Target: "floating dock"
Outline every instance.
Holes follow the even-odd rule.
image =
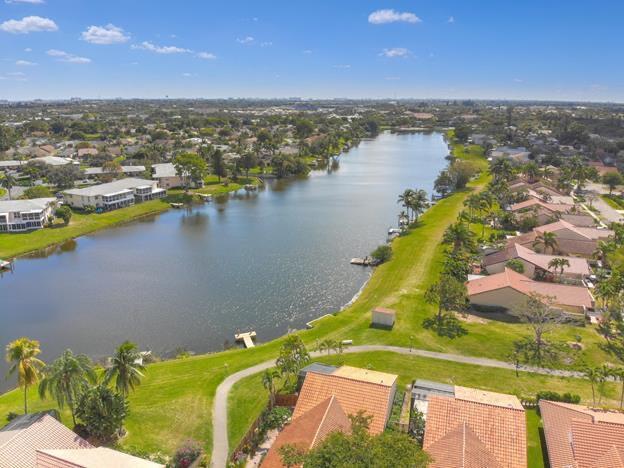
[[[12,263],[9,261],[5,261],[1,259],[0,260],[0,270],[8,270],[12,269]]]
[[[350,262],[353,265],[366,266],[370,266],[374,263],[372,258],[367,256],[363,258],[352,258]]]
[[[196,195],[200,197],[204,202],[207,202],[212,200],[212,196],[213,195],[209,194],[196,193]]]
[[[255,346],[253,340],[256,336],[256,332],[254,331],[250,331],[252,332],[247,332],[243,333],[235,334],[235,340],[238,342],[243,341],[244,344],[246,348],[251,348]]]

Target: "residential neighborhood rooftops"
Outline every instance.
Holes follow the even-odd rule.
[[[351,425],[348,417],[336,397],[332,395],[310,410],[296,418],[281,431],[262,463],[262,468],[275,468],[284,466],[278,449],[289,444],[306,451],[313,448],[323,441],[326,436],[335,431],[350,432]]]
[[[373,435],[383,431],[391,408],[391,401],[397,376],[372,371],[362,372],[349,368],[341,372],[345,375],[336,375],[337,370],[332,374],[323,374],[312,372],[308,372],[302,387],[293,415],[294,420],[331,396],[336,396],[346,414],[356,414],[360,409],[373,417],[369,430]],[[393,384],[388,384],[391,379]]]
[[[549,263],[556,258],[563,258],[567,260],[570,266],[564,266],[564,273],[577,274],[582,276],[586,276],[590,274],[590,270],[589,265],[586,259],[578,257],[549,255],[537,253],[526,247],[520,244],[512,244],[502,250],[485,256],[483,260],[484,265],[488,266],[504,262],[516,258],[522,259],[539,267],[545,270],[549,270]]]
[[[521,274],[514,271],[509,268],[505,268],[503,272],[469,281],[466,284],[469,296],[475,296],[480,294],[505,288],[511,288],[523,294],[528,295],[532,293],[536,293],[554,298],[555,304],[563,306],[582,307],[589,308],[593,307],[593,298],[587,288],[575,286],[553,283],[538,282],[526,277]]]
[[[111,170],[106,170],[102,167],[91,167],[84,170],[85,175],[92,175],[109,174],[117,171]],[[125,173],[132,173],[143,172],[146,170],[145,166],[120,166],[120,172]]]
[[[538,206],[546,209],[553,212],[560,212],[562,213],[571,211],[575,209],[575,205],[571,205],[558,203],[553,203],[545,202],[539,199],[533,197],[524,201],[514,204],[509,207],[510,211],[514,212]]]
[[[510,409],[523,410],[523,408],[518,398],[513,395],[492,392],[474,388],[455,386],[454,390],[456,399],[461,400],[492,405]]]
[[[72,468],[150,468],[161,467],[165,466],[121,452],[104,447],[99,447],[86,450],[66,449],[45,449],[37,450],[37,457],[40,467],[57,466]]]
[[[53,166],[60,166],[69,164],[74,162],[71,159],[54,156],[45,156],[39,157],[31,160],[28,162],[42,162],[48,165]]]
[[[332,375],[365,382],[386,386],[391,386],[395,384],[397,377],[396,375],[367,369],[348,366],[341,366],[334,371]]]
[[[564,220],[560,220],[555,222],[541,226],[535,227],[534,231],[539,234],[546,232],[555,232],[566,229],[588,240],[594,240],[607,238],[614,233],[612,230],[587,227],[578,227]]]
[[[564,468],[568,467],[583,468],[615,468],[624,467],[624,414],[617,412],[592,409],[585,406],[540,400],[539,405],[543,421],[547,449],[551,468]]]
[[[0,430],[0,466],[15,468],[34,468],[36,464],[36,450],[41,449],[70,448],[74,449],[91,448],[91,445],[47,413],[34,413],[21,416],[10,422]]]
[[[19,212],[39,212],[47,207],[50,203],[57,202],[56,198],[37,198],[35,199],[28,199],[8,200],[0,201],[0,213]]]
[[[150,180],[135,178],[125,178],[108,183],[95,185],[94,186],[78,189],[74,189],[66,190],[65,193],[74,195],[89,196],[107,195],[144,186],[147,187],[151,187],[155,182]]]
[[[177,176],[177,172],[175,167],[173,163],[163,163],[159,164],[152,164],[153,178],[169,177],[173,177]]]
[[[479,467],[522,468],[527,467],[526,423],[524,411],[517,398],[510,395],[495,396],[491,391],[486,393],[494,400],[489,402],[477,401],[483,398],[472,398],[476,394],[484,394],[478,390],[471,391],[465,389],[465,396],[470,399],[433,395],[429,398],[423,447],[431,456],[433,460],[430,466],[434,468],[447,468],[456,467],[475,468]]]

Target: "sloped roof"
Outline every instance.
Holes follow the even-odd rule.
[[[564,220],[559,220],[559,221],[534,228],[534,232],[538,233],[551,232],[556,232],[565,229],[569,230],[589,240],[604,239],[615,233],[612,230],[587,227],[578,227]]]
[[[331,396],[335,396],[347,415],[356,414],[361,410],[373,417],[369,429],[370,434],[377,434],[383,432],[391,407],[391,396],[397,376],[370,371],[366,374],[359,374],[348,369],[342,371],[345,375],[337,374],[338,370],[332,374],[321,374],[313,372],[308,372],[304,381],[293,415],[294,420]],[[381,374],[386,377],[381,377],[375,374]]]
[[[542,282],[535,281],[506,267],[503,272],[469,281],[466,283],[468,295],[472,296],[504,288],[511,288],[523,294],[537,293],[543,295],[554,297],[555,303],[562,306],[587,307],[593,307],[593,298],[588,289],[584,287]]]
[[[570,273],[582,275],[590,275],[589,265],[586,259],[578,257],[574,257],[540,254],[520,244],[513,244],[498,252],[488,255],[484,257],[484,264],[487,266],[507,261],[511,259],[518,258],[522,259],[543,269],[548,271],[548,265],[550,261],[556,258],[563,258],[567,260],[570,265],[569,267],[564,267],[564,273]]]
[[[306,451],[313,448],[321,442],[331,433],[337,431],[350,432],[350,422],[346,414],[335,396],[331,396],[304,414],[296,418],[282,430],[272,445],[262,464],[262,468],[275,468],[283,466],[279,449],[286,445],[293,445]]]
[[[563,204],[553,203],[548,203],[536,198],[530,198],[522,202],[517,203],[510,206],[510,210],[513,212],[533,207],[534,206],[539,206],[544,208],[552,212],[559,212],[563,213],[573,211],[575,207],[574,205]]]
[[[0,467],[23,468],[34,468],[36,464],[36,451],[46,449],[71,449],[92,448],[90,444],[47,413],[35,413],[21,416],[12,421],[0,430]]]
[[[541,400],[539,404],[544,426],[544,431],[550,464],[551,468],[565,468],[571,466],[577,468],[615,468],[624,467],[622,463],[624,450],[624,414],[612,411],[595,410],[584,406]]]
[[[63,467],[90,468],[152,468],[163,467],[165,466],[121,452],[104,447],[93,448],[80,450],[74,449],[56,449],[38,450],[38,455],[41,461],[41,466],[50,466],[43,463],[52,460],[61,462]]]
[[[435,458],[431,466],[435,468],[454,468],[461,465],[465,468],[488,467],[525,468],[527,463],[526,424],[524,409],[498,405],[443,396],[434,395],[429,398],[423,448]],[[456,455],[464,464],[455,464],[452,455],[443,452],[454,449]],[[456,451],[458,445],[468,450],[460,454]],[[494,459],[498,464],[486,462]],[[502,400],[515,397],[507,396]]]

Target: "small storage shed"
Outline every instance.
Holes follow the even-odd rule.
[[[395,310],[380,307],[373,309],[372,313],[371,326],[375,327],[392,328],[395,322],[396,314]]]

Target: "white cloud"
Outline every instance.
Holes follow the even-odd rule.
[[[30,48],[25,48],[24,51],[27,52],[32,52],[32,49]]]
[[[514,78],[513,81],[517,83],[523,83],[524,80],[520,78]]]
[[[237,38],[236,41],[241,44],[247,45],[251,44],[255,41],[254,37],[250,36],[247,36],[243,38]]]
[[[57,57],[59,61],[70,63],[79,64],[87,64],[91,62],[91,59],[74,55],[67,52],[56,49],[51,49],[46,52],[48,56]]]
[[[273,45],[273,43],[269,41],[265,41],[260,44],[261,47],[269,47]]]
[[[209,60],[213,60],[217,58],[218,57],[214,54],[209,52],[199,52],[198,54],[197,52],[197,57],[202,59]]]
[[[5,0],[5,3],[10,4],[14,3],[33,4],[43,4],[45,3],[44,0]]]
[[[340,69],[350,69],[351,67],[351,65],[349,64],[336,64],[338,65],[334,65],[333,68]]]
[[[415,24],[421,22],[421,19],[413,13],[409,12],[399,12],[392,9],[382,9],[374,12],[369,15],[368,19],[369,23],[374,24],[384,24],[398,22],[403,22]]]
[[[397,48],[391,48],[383,49],[383,51],[378,55],[383,56],[389,58],[406,57],[410,55],[411,53],[408,49],[399,47]]]
[[[454,23],[455,21],[455,20],[454,16],[450,16],[447,21],[449,23]]]
[[[302,53],[305,54],[311,54],[314,52],[310,49],[305,49],[307,50],[303,50]]]
[[[86,31],[82,31],[82,40],[93,44],[106,45],[124,43],[130,39],[129,35],[125,33],[123,29],[113,25],[112,23],[105,26],[89,26]]]
[[[14,34],[26,34],[32,32],[41,32],[43,31],[48,32],[57,31],[58,27],[54,21],[50,19],[37,16],[28,16],[18,20],[9,20],[0,24],[0,30]]]
[[[18,77],[24,77],[25,75],[25,73],[21,72],[10,72],[6,73],[7,76]]]
[[[160,54],[176,54],[187,53],[191,52],[189,49],[172,46],[159,46],[152,43],[148,41],[145,41],[140,44],[136,44],[132,45],[133,49],[147,50],[148,51]]]
[[[183,73],[182,76],[185,77],[191,77],[195,76],[194,74],[186,72],[187,73]]]
[[[34,66],[38,64],[36,63],[24,60],[17,60],[15,63],[15,65],[20,66]]]
[[[400,80],[400,77],[396,76],[389,76],[385,77],[385,80],[390,81],[396,81]]]

